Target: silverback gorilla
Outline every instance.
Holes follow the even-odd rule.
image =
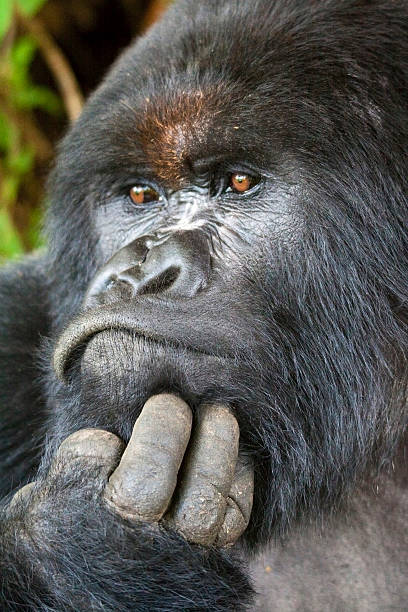
[[[0,270],[0,358],[1,610],[172,611],[178,610],[383,611],[408,609],[408,500],[406,459],[408,319],[408,6],[404,0],[181,0],[118,60],[63,141],[49,185],[48,251]]]

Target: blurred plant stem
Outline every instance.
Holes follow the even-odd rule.
[[[38,112],[51,116],[59,116],[65,111],[70,119],[76,119],[82,106],[82,96],[70,66],[35,14],[46,0],[1,0],[0,19],[0,102],[0,258],[10,258],[37,247],[41,244],[39,224],[41,214],[39,205],[43,200],[43,181],[53,155],[53,145],[38,122]],[[38,51],[42,54],[61,94],[62,99],[48,87],[38,85],[32,81],[30,72],[32,63]],[[4,2],[9,5],[6,11]]]
[[[45,61],[53,75],[57,85],[65,107],[69,120],[74,121],[79,115],[83,106],[83,97],[73,72],[69,64],[61,51],[43,26],[40,20],[33,18],[31,19],[27,18],[20,12],[19,17],[25,30],[31,34],[43,56]]]

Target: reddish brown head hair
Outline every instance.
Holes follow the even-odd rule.
[[[140,127],[140,138],[143,149],[149,163],[159,178],[170,187],[175,188],[183,185],[190,171],[190,158],[205,148],[214,117],[219,111],[215,102],[215,96],[211,93],[206,93],[201,90],[190,92],[183,91],[158,99],[147,99],[143,117]]]

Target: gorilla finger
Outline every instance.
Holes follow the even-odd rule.
[[[21,488],[15,493],[10,502],[8,508],[10,510],[14,510],[18,505],[26,503],[30,497],[32,491],[36,484],[35,481],[27,484]]]
[[[161,394],[152,397],[147,401],[134,427],[131,438],[118,467],[110,478],[105,494],[106,499],[123,517],[150,521],[158,521],[167,509],[177,483],[177,476],[191,434],[192,416],[191,410],[183,400],[171,394]]]
[[[243,533],[248,525],[252,509],[254,488],[254,472],[252,463],[239,457],[237,464],[232,485],[227,501],[227,506],[224,521],[218,534],[215,544],[220,547],[227,547],[232,545]]]
[[[190,448],[185,461],[185,468],[173,507],[166,520],[170,526],[178,531],[189,541],[208,546],[214,543],[224,518],[238,454],[239,432],[238,424],[228,407],[220,405],[207,405],[203,407],[199,422],[193,436]]]
[[[120,458],[125,446],[123,442],[115,435],[107,431],[95,429],[82,429],[70,435],[60,446],[57,452],[50,471],[51,476],[55,476],[62,472],[66,474],[70,472],[83,475],[83,472],[78,471],[78,467],[90,468],[90,471],[96,476],[107,479],[119,462]]]

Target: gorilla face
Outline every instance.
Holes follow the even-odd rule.
[[[406,380],[401,306],[406,298],[401,279],[407,266],[402,227],[404,204],[398,172],[400,149],[406,130],[401,108],[388,99],[396,77],[392,70],[385,80],[356,62],[358,56],[381,54],[369,36],[357,45],[353,36],[353,22],[341,12],[324,13],[324,28],[317,10],[306,31],[287,32],[267,2],[257,2],[259,34],[246,30],[248,3],[231,13],[216,2],[212,14],[195,3],[182,3],[123,56],[91,100],[63,144],[51,185],[53,205],[49,215],[56,269],[50,272],[54,294],[57,343],[53,357],[57,376],[70,386],[56,385],[65,408],[56,415],[60,440],[80,424],[107,428],[127,439],[142,404],[152,394],[164,390],[177,391],[194,407],[207,400],[230,403],[240,424],[242,450],[255,459],[255,513],[264,530],[250,524],[253,539],[268,537],[272,526],[282,530],[300,513],[331,507],[367,468],[384,461],[401,428],[402,395]],[[346,34],[342,51],[331,37],[329,23]],[[178,10],[191,19],[191,30],[177,31]],[[327,34],[312,46],[311,35],[323,29]],[[212,36],[212,21],[226,36]]]
[[[265,268],[264,261],[269,259],[266,247],[272,240],[277,250],[291,240],[289,224],[293,222],[288,211],[290,187],[274,182],[260,171],[238,170],[248,164],[242,161],[229,162],[226,156],[218,154],[217,160],[204,158],[204,153],[187,150],[179,154],[186,156],[184,176],[180,176],[178,185],[165,189],[151,179],[136,179],[125,186],[123,193],[97,209],[96,229],[100,238],[101,260],[107,262],[97,273],[88,287],[82,308],[83,315],[71,325],[60,339],[55,356],[55,368],[62,379],[74,351],[101,331],[105,341],[112,344],[111,329],[131,331],[120,342],[132,345],[132,394],[142,398],[162,388],[176,388],[191,399],[220,393],[220,389],[231,390],[232,379],[241,380],[243,368],[255,358],[260,365],[268,360],[261,358],[268,323],[264,315],[268,305],[253,282],[272,272]],[[112,354],[112,346],[101,348],[102,337],[97,337],[87,348],[85,354],[94,367],[100,360],[99,355]],[[187,136],[179,132],[176,138],[184,140]],[[117,224],[118,234],[110,231]],[[288,227],[282,228],[284,218]]]

